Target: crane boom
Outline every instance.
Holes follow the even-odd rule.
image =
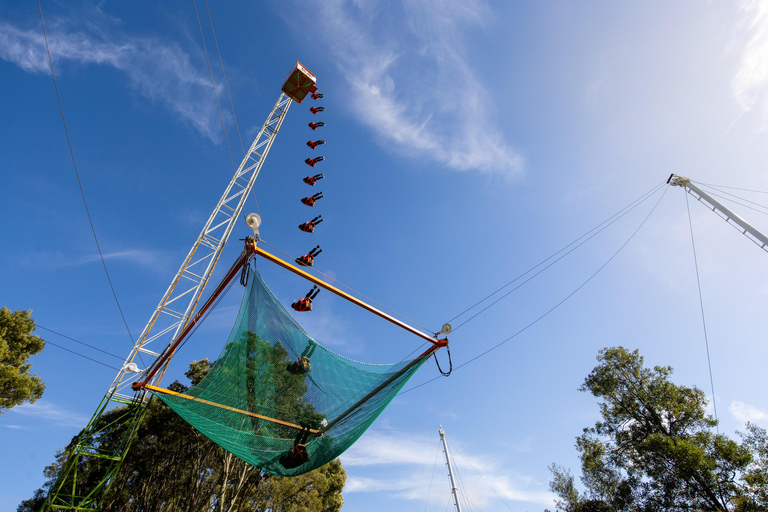
[[[686,177],[671,174],[667,182],[669,185],[678,186],[685,188],[687,192],[738,230],[757,245],[768,253],[768,238],[741,217],[723,205],[711,196],[692,183],[690,179]]]
[[[314,76],[297,63],[287,80],[278,99],[176,274],[88,424],[68,450],[67,458],[47,496],[43,511],[60,510],[98,511],[103,497],[116,477],[118,469],[133,440],[146,410],[147,390],[143,389],[132,392],[130,386],[136,374],[152,368],[154,373],[151,384],[158,386],[175,350],[175,340],[184,330],[199,302],[220,255],[229,237],[292,102],[304,99],[298,93],[316,89]],[[105,433],[120,428],[124,433],[115,446],[105,447],[100,442]],[[104,415],[120,405],[124,406],[117,418],[111,418],[108,423]],[[137,362],[144,364],[142,355],[150,357],[150,362],[144,370],[138,368]]]

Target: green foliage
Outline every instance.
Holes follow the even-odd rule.
[[[631,352],[621,347],[601,349],[597,359],[599,363],[586,378],[579,390],[592,393],[598,400],[601,418],[594,427],[586,428],[576,441],[582,468],[581,480],[586,489],[585,495],[578,495],[570,472],[554,465],[550,468],[554,476],[549,488],[558,496],[557,508],[566,512],[614,510],[629,511],[718,511],[734,509],[746,512],[766,505],[768,474],[768,446],[764,430],[750,424],[742,445],[711,430],[717,422],[706,414],[707,401],[703,392],[695,387],[678,386],[669,380],[673,370],[669,367],[646,368],[638,351]]]
[[[42,396],[45,386],[40,377],[28,374],[32,364],[27,363],[30,356],[38,354],[44,347],[45,343],[43,339],[31,334],[35,327],[34,322],[31,317],[31,311],[16,311],[12,313],[8,308],[2,307],[0,311],[0,415],[15,406],[26,402],[33,403]]]
[[[157,399],[151,399],[136,437],[111,488],[100,505],[100,510],[127,512],[181,512],[185,511],[236,512],[256,511],[315,512],[338,512],[344,502],[341,494],[347,475],[338,460],[297,478],[285,478],[274,476],[244,462],[207,439]],[[128,407],[119,407],[104,414],[99,421],[99,448],[109,450],[125,439],[125,425],[120,417],[130,412]],[[56,462],[46,468],[46,475],[50,480],[28,500],[19,505],[18,512],[30,512],[39,509],[68,454],[78,440],[77,435],[64,452],[58,453]],[[98,464],[98,459],[88,458],[77,474],[83,489],[88,489],[104,475]],[[207,359],[191,363],[187,375],[193,383],[201,381],[212,367]],[[174,382],[168,387],[180,393],[188,390],[182,383]]]

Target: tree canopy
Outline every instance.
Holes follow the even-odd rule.
[[[151,398],[137,434],[109,491],[99,509],[126,512],[181,512],[185,511],[238,512],[254,511],[313,512],[338,512],[343,504],[342,491],[347,475],[338,459],[314,471],[298,477],[286,478],[271,475],[244,462],[207,439],[156,398]],[[45,469],[46,485],[18,507],[19,512],[38,511],[70,450],[79,437],[75,436],[67,449],[57,454],[57,460]],[[109,429],[109,424],[122,425],[118,418],[126,413],[126,406],[116,408],[100,417],[104,429],[99,441],[104,448],[119,441],[125,433],[121,428]],[[202,380],[212,366],[207,359],[192,363],[186,375],[193,385]],[[82,468],[77,474],[97,482],[100,477],[98,468]],[[188,388],[177,381],[168,387],[182,393]]]
[[[44,347],[45,343],[43,339],[31,334],[35,328],[35,324],[31,316],[31,311],[22,311],[18,310],[12,313],[8,308],[4,307],[0,309],[0,415],[15,406],[26,402],[33,403],[42,396],[45,386],[40,377],[30,374],[31,364],[27,363],[30,356],[38,354]]]
[[[585,379],[580,391],[589,392],[598,399],[601,418],[594,427],[586,428],[576,440],[576,447],[581,459],[581,481],[586,491],[580,494],[569,470],[554,464],[549,468],[554,473],[549,489],[558,496],[557,508],[566,512],[607,511],[687,511],[764,510],[768,504],[768,447],[765,430],[749,423],[741,444],[713,431],[717,422],[706,413],[707,399],[700,389],[673,384],[669,378],[672,373],[671,367],[646,368],[638,351],[631,352],[622,347],[603,348],[597,356],[599,363]]]

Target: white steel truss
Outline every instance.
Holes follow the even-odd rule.
[[[121,401],[134,399],[129,387],[134,378],[135,360],[140,353],[152,356],[150,368],[175,340],[196,308],[221,253],[241,212],[292,101],[286,94],[282,93],[273,108],[222,196],[139,337],[122,367],[107,392],[107,399],[114,397]],[[151,383],[156,385],[163,375],[160,371]],[[167,322],[160,327],[162,318]]]

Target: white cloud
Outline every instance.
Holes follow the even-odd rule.
[[[761,0],[742,0],[740,7],[741,20],[737,28],[739,32],[744,34],[747,38],[739,68],[733,80],[733,87],[735,99],[744,112],[750,111],[760,103],[768,114],[768,3]]]
[[[768,424],[768,412],[752,405],[738,401],[733,401],[728,408],[728,410],[736,420],[743,424],[743,423],[750,422],[758,424]]]
[[[27,403],[11,409],[10,412],[52,422],[59,426],[74,427],[81,427],[88,423],[88,417],[63,409],[55,404],[41,399],[31,404]]]
[[[121,251],[107,252],[103,253],[104,261],[125,262],[151,270],[165,272],[169,267],[169,263],[173,260],[172,255],[169,251],[159,250],[130,249]],[[75,256],[62,253],[34,252],[26,255],[22,258],[15,260],[17,264],[28,267],[41,267],[53,269],[75,267],[100,262],[98,252],[87,255]]]
[[[70,27],[71,21],[66,20],[48,28],[49,45],[57,76],[61,76],[61,70],[67,63],[108,66],[125,73],[131,86],[148,99],[165,106],[203,135],[213,141],[218,141],[220,137],[219,120],[208,76],[198,71],[193,65],[189,54],[176,44],[149,37],[133,37],[117,31],[102,31],[93,22],[77,29]],[[0,58],[14,64],[30,73],[49,73],[50,69],[42,31],[37,27],[23,30],[0,20]]]
[[[345,493],[387,491],[400,498],[414,500],[424,500],[435,484],[431,482],[432,468],[443,465],[444,459],[434,436],[408,435],[399,432],[395,435],[370,431],[340,457],[352,474],[345,485]],[[504,462],[499,456],[469,455],[451,445],[452,463],[456,472],[460,474],[463,484],[462,489],[468,496],[462,497],[480,507],[497,498],[496,493],[506,501],[525,501],[549,505],[553,504],[553,496],[530,476],[518,474],[504,467]],[[375,476],[364,475],[366,467],[371,470],[366,472]]]
[[[414,156],[426,156],[456,170],[475,170],[490,174],[513,176],[523,172],[523,157],[504,140],[498,125],[491,120],[491,97],[477,78],[466,58],[462,34],[465,29],[481,24],[492,15],[482,0],[463,1],[455,0],[405,1],[401,3],[359,2],[350,3],[343,0],[330,0],[318,4],[311,12],[313,22],[293,24],[302,28],[315,27],[319,34],[308,37],[321,39],[351,88],[351,106],[361,121],[370,126],[381,139],[381,143]],[[406,13],[394,13],[401,7]],[[404,27],[402,19],[409,20]]]

